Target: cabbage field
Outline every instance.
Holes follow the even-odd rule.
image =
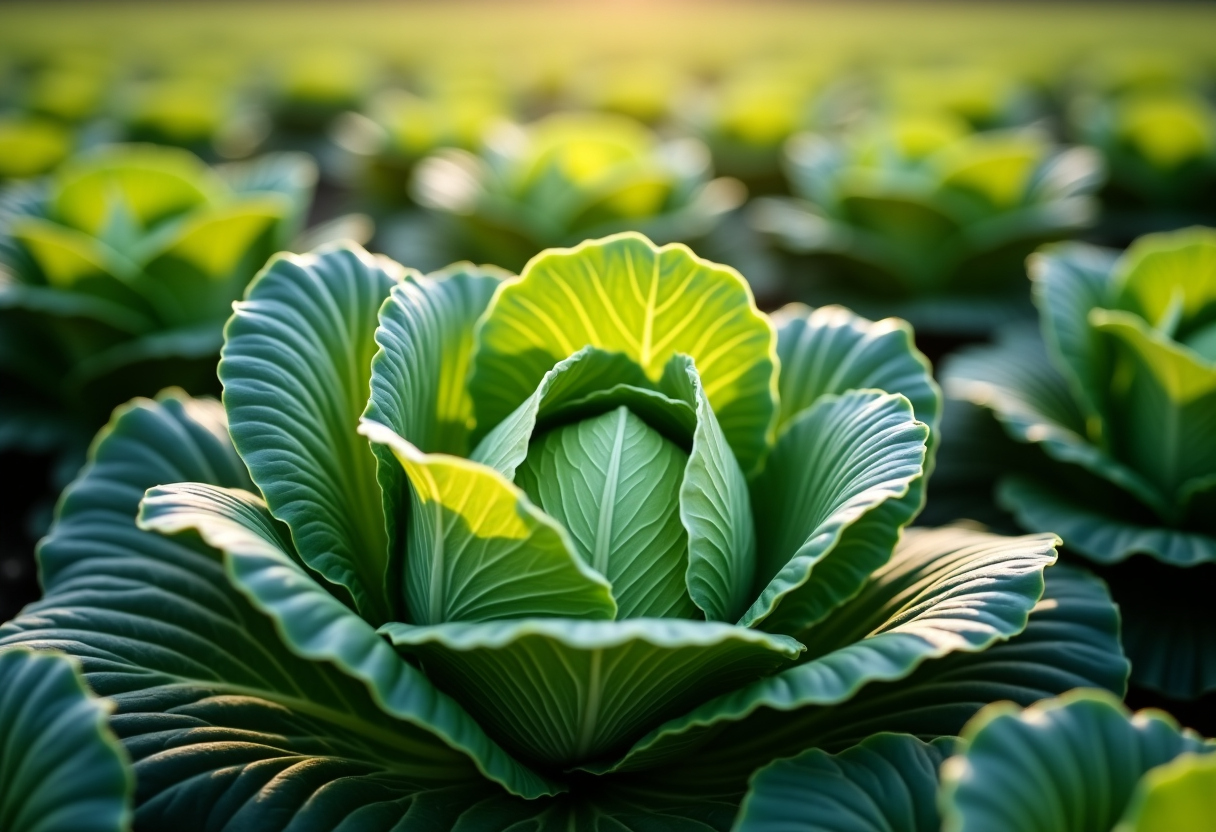
[[[0,4],[0,470],[8,484],[0,509],[0,829],[4,832],[413,832],[1214,832],[1216,806],[1216,8],[1208,4],[600,1],[194,2]]]

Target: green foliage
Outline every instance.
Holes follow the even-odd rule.
[[[1035,298],[1041,312],[1042,338],[1027,329],[1005,332],[995,346],[970,349],[951,359],[944,372],[946,390],[953,397],[990,409],[1012,439],[1040,447],[1044,457],[1036,464],[1005,473],[997,497],[1026,529],[1050,529],[1062,535],[1069,550],[1100,564],[1118,564],[1140,554],[1172,566],[1202,568],[1216,562],[1216,529],[1212,515],[1216,491],[1216,358],[1208,354],[1208,332],[1216,315],[1216,231],[1198,228],[1140,238],[1121,258],[1077,243],[1046,249],[1031,261]],[[1198,610],[1189,611],[1190,624],[1172,623],[1168,638],[1160,616],[1143,619],[1129,609],[1128,632],[1155,631],[1159,638],[1137,638],[1132,658],[1136,682],[1178,696],[1195,697],[1214,685],[1216,658],[1200,634],[1207,630]],[[1186,571],[1176,571],[1176,582],[1193,580]]]
[[[827,832],[1041,832],[1067,829],[1079,832],[1137,832],[1208,829],[1211,825],[1213,748],[1160,712],[1146,711],[1133,715],[1105,691],[1080,689],[1054,699],[1040,701],[1023,710],[1007,702],[984,707],[963,729],[960,738],[938,738],[929,744],[909,734],[880,733],[833,755],[817,748],[765,767],[754,774],[733,831],[737,832],[788,830]]]
[[[78,663],[55,653],[18,648],[0,650],[0,734],[5,740],[0,746],[0,821],[7,832],[120,832],[129,828],[132,779],[124,752],[105,720],[113,706],[90,695],[81,677]]]
[[[46,179],[12,186],[0,199],[0,369],[6,388],[0,419],[7,425],[35,413],[48,423],[61,425],[58,436],[46,443],[65,449],[85,442],[117,404],[135,394],[148,394],[171,382],[204,392],[214,387],[213,360],[221,345],[223,323],[248,281],[272,253],[290,245],[301,229],[317,172],[307,158],[285,154],[212,170],[186,151],[148,145],[115,145],[72,158]],[[0,435],[15,445],[26,441],[21,430],[1,430]]]
[[[712,179],[709,152],[693,139],[663,143],[649,128],[624,116],[601,113],[557,113],[524,127],[504,124],[486,134],[477,153],[455,148],[442,149],[416,166],[410,187],[419,204],[453,217],[462,253],[518,270],[542,248],[577,244],[580,240],[633,228],[661,241],[688,240],[711,232],[720,214],[738,206],[742,198],[736,183]]]
[[[93,447],[90,465],[67,493],[41,553],[47,596],[0,630],[0,645],[61,649],[79,658],[89,686],[118,705],[114,725],[136,767],[136,826],[300,828],[537,828],[726,829],[754,769],[807,748],[838,749],[888,730],[947,736],[994,698],[1025,703],[1081,684],[1122,691],[1126,667],[1116,645],[1117,617],[1099,584],[1054,564],[1053,536],[1004,537],[956,528],[899,535],[919,509],[941,398],[906,329],[836,311],[788,307],[773,323],[757,311],[739,274],[630,233],[539,256],[518,279],[465,264],[425,277],[346,245],[273,260],[229,319],[221,368],[225,405],[170,392],[121,407]],[[585,314],[545,311],[555,294]]]
[[[1101,150],[1109,164],[1111,182],[1105,197],[1112,210],[1112,221],[1129,215],[1138,216],[1140,226],[1152,225],[1151,212],[1177,216],[1183,223],[1189,215],[1210,210],[1205,203],[1216,184],[1216,112],[1209,101],[1183,85],[1170,84],[1112,94],[1079,97],[1070,110],[1072,132],[1084,142]]]
[[[788,177],[796,198],[759,200],[753,207],[753,222],[793,255],[811,256],[820,276],[796,289],[817,302],[846,302],[860,309],[902,314],[919,327],[940,331],[977,332],[1017,314],[1024,303],[1022,260],[1041,243],[1067,237],[1093,223],[1097,207],[1091,195],[1103,178],[1101,160],[1088,149],[1056,150],[1041,134],[1028,130],[974,133],[956,116],[931,112],[899,114],[836,138],[807,133],[790,140],[787,151]]]
[[[963,731],[964,752],[946,763],[942,768],[944,829],[954,832],[1034,832],[1066,828],[1080,832],[1151,828],[1151,817],[1121,818],[1142,777],[1179,756],[1213,751],[1191,732],[1182,730],[1164,713],[1144,711],[1132,717],[1118,701],[1102,692],[1077,691],[1053,700],[1047,700],[1022,711],[1000,703],[983,710]],[[1176,796],[1158,795],[1152,796],[1140,811],[1161,812],[1167,802],[1188,824],[1205,820]]]

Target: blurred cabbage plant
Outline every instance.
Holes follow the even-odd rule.
[[[673,102],[681,121],[710,148],[715,168],[723,174],[741,179],[753,193],[787,193],[787,186],[782,169],[782,146],[791,136],[808,127],[813,117],[822,82],[816,69],[787,59],[746,64],[720,80],[718,84],[699,93],[687,91]]]
[[[1103,228],[1107,235],[1120,242],[1145,232],[1162,230],[1199,222],[1216,223],[1216,109],[1208,100],[1185,88],[1140,90],[1116,96],[1085,96],[1074,103],[1070,114],[1073,134],[1080,140],[1101,150],[1109,167],[1109,182],[1102,195],[1105,211]]]
[[[420,204],[451,217],[458,240],[454,245],[461,256],[517,269],[544,247],[575,244],[586,237],[634,229],[662,242],[691,240],[709,233],[724,213],[740,205],[746,193],[737,180],[713,179],[709,154],[701,143],[692,139],[664,141],[642,124],[620,115],[587,113],[558,113],[524,127],[505,124],[488,133],[479,155],[456,149],[442,150],[418,165],[413,182],[413,194]]]
[[[46,173],[57,165],[70,154],[73,146],[73,138],[69,128],[53,120],[34,116],[7,115],[0,118],[0,181],[28,178]]]
[[[115,702],[123,744],[136,765],[136,825],[169,828],[205,828],[458,828],[728,829],[754,769],[809,747],[841,749],[885,730],[951,735],[983,702],[1006,698],[1023,704],[1081,684],[1122,691],[1127,667],[1116,646],[1117,616],[1099,583],[1076,572],[1056,569],[1052,534],[1008,538],[959,528],[900,533],[921,507],[941,396],[902,321],[869,322],[841,308],[788,307],[772,319],[758,312],[739,273],[630,233],[538,255],[518,278],[465,264],[425,277],[347,245],[271,261],[228,323],[222,358],[223,405],[170,391],[122,406],[92,449],[91,464],[67,493],[40,555],[47,596],[0,629],[0,647],[60,648],[80,659],[89,686]]]
[[[336,144],[351,157],[349,176],[370,200],[374,209],[400,208],[412,204],[409,182],[417,163],[443,146],[474,150],[491,125],[507,118],[509,102],[492,92],[481,88],[431,96],[420,96],[398,89],[386,90],[373,97],[363,112],[346,114],[335,122],[331,135]]]
[[[844,301],[871,314],[900,314],[921,329],[977,333],[1028,308],[1023,260],[1040,243],[1071,236],[1095,221],[1098,203],[1090,196],[1103,179],[1099,156],[1087,148],[1057,149],[1034,130],[973,133],[962,120],[937,114],[900,116],[837,139],[811,134],[798,135],[787,147],[788,173],[796,199],[758,199],[751,210],[754,224],[796,257],[790,269],[788,293],[815,301]]]
[[[897,66],[882,72],[877,80],[876,110],[904,116],[944,116],[964,119],[973,129],[985,130],[1023,126],[1033,121],[1040,113],[1036,97],[1030,88],[1011,67],[970,62],[922,66]]]
[[[1206,832],[1216,811],[1216,745],[1180,728],[1166,713],[1147,710],[1132,714],[1108,692],[1082,689],[1020,709],[1008,702],[987,706],[964,727],[960,738],[943,738],[928,742],[907,734],[880,734],[835,755],[817,749],[761,769],[754,777],[734,832],[773,832],[791,830],[825,832],[1058,832]]]
[[[246,284],[271,253],[291,246],[304,222],[316,176],[312,162],[301,155],[279,155],[213,169],[186,151],[147,145],[114,145],[74,158],[47,179],[12,185],[0,198],[0,367],[5,388],[0,414],[0,446],[82,447],[115,405],[140,392],[151,393],[170,382],[205,391],[214,388],[214,361],[222,340],[222,325]]]
[[[1020,327],[1006,332],[994,346],[973,348],[950,359],[944,369],[944,384],[949,396],[990,409],[1012,440],[1037,446],[1044,456],[1020,457],[1040,463],[1008,471],[999,484],[997,499],[1027,529],[1049,529],[1061,535],[1069,550],[1101,566],[1133,561],[1106,572],[1124,614],[1124,644],[1133,664],[1132,681],[1175,697],[1193,697],[1216,688],[1216,632],[1204,600],[1216,581],[1216,230],[1197,228],[1140,238],[1124,255],[1075,243],[1046,248],[1030,260],[1042,335]]]

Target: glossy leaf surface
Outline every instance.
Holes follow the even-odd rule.
[[[636,744],[614,770],[645,770],[691,754],[696,763],[687,774],[735,784],[771,758],[813,747],[841,748],[886,729],[930,736],[953,734],[982,704],[1004,698],[1025,703],[1084,684],[1123,689],[1128,669],[1117,642],[1117,617],[1103,588],[1091,579],[1055,566],[1044,600],[1035,606],[1043,587],[1041,570],[1054,560],[1051,536],[1012,538],[950,528],[910,532],[892,560],[856,598],[823,623],[824,640],[816,644],[810,631],[807,657],[799,665],[709,703],[656,729]]]
[[[378,622],[391,618],[392,604],[385,591],[390,569],[388,544],[373,454],[356,427],[368,400],[377,310],[400,278],[398,267],[355,248],[338,247],[301,257],[278,256],[257,278],[229,321],[219,371],[233,442],[275,516],[289,525],[295,545],[307,565],[350,594],[360,613]]]

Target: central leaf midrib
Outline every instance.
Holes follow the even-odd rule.
[[[593,552],[592,565],[595,570],[606,577],[609,557],[611,553],[611,540],[617,489],[619,485],[622,452],[628,413],[626,408],[622,407],[617,410],[618,418],[612,451],[609,458],[604,487],[600,502],[600,509]]]
[[[595,738],[599,719],[599,713],[602,695],[602,686],[601,682],[603,649],[595,649],[591,653],[587,687],[586,701],[582,716],[579,738],[575,752],[575,757],[581,759],[587,755],[591,749]]]

